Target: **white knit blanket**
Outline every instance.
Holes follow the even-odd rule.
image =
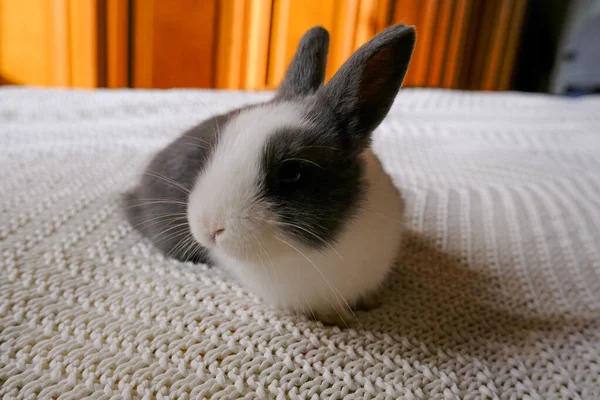
[[[600,397],[600,97],[573,100],[530,95],[473,93],[430,90],[403,90],[376,136],[374,148],[408,201],[407,220],[410,230],[400,265],[391,275],[381,308],[357,314],[359,322],[350,329],[333,328],[269,308],[221,271],[165,259],[127,225],[117,206],[118,195],[132,184],[149,157],[181,132],[212,113],[267,98],[270,94],[222,93],[206,91],[108,91],[86,92],[6,88],[0,90],[0,398],[54,399],[111,398],[279,398],[473,399],[478,398],[591,399]]]

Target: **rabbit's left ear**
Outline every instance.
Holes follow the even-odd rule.
[[[355,144],[362,146],[369,142],[371,132],[379,125],[388,113],[403,82],[412,56],[416,40],[415,28],[399,24],[391,27],[378,34],[356,51],[342,66],[330,81],[324,87],[319,90],[319,94],[333,109],[339,122],[343,125]]]
[[[285,78],[279,87],[277,93],[277,97],[289,98],[313,94],[324,83],[329,43],[329,35],[327,30],[318,26],[311,29],[304,34],[292,61],[286,73]]]

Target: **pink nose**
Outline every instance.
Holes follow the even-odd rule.
[[[219,228],[215,230],[214,230],[212,234],[212,238],[213,242],[217,240],[215,239],[225,231],[225,228]]]

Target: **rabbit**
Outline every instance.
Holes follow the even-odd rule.
[[[159,250],[172,258],[226,268],[249,290],[273,306],[330,324],[346,324],[354,318],[353,310],[370,303],[384,282],[397,258],[403,233],[404,199],[370,148],[372,134],[389,112],[406,74],[416,41],[415,27],[398,24],[384,30],[358,49],[343,65],[328,83],[324,85],[329,36],[327,30],[319,26],[310,29],[303,36],[281,84],[270,101],[246,106],[211,118],[186,132],[154,157],[136,188],[125,194],[125,213],[128,221]]]

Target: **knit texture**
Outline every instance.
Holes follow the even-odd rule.
[[[132,186],[151,155],[189,127],[213,113],[268,98],[270,94],[233,93],[187,90],[90,92],[5,88],[0,93],[0,397],[8,399],[157,398],[253,398],[502,399],[600,399],[600,96],[574,100],[534,95],[473,93],[435,90],[403,90],[375,137],[374,148],[407,200],[407,238],[400,261],[384,287],[382,307],[357,313],[358,321],[349,329],[329,327],[273,309],[246,291],[223,271],[165,259],[127,225],[117,203],[121,192]]]

